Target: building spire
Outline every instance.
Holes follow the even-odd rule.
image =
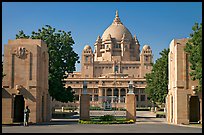
[[[118,12],[118,10],[116,10],[116,16],[114,17],[119,17]]]
[[[122,24],[122,22],[121,22],[118,14],[118,10],[116,10],[115,18],[113,22],[115,24]]]

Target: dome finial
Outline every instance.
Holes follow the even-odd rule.
[[[116,10],[116,13],[115,18],[113,22],[115,24],[122,24],[122,22],[121,22],[118,14],[118,10]]]
[[[115,17],[119,17],[118,12],[118,10],[116,10],[116,14]]]

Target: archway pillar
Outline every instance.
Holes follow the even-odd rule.
[[[134,93],[132,94],[128,94],[130,93],[126,94],[126,119],[129,120],[134,120],[135,123],[136,121],[136,105],[135,94]]]
[[[90,118],[90,95],[88,94],[81,94],[80,99],[80,120],[89,120]]]

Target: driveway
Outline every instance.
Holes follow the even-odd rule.
[[[53,119],[48,123],[34,124],[27,127],[25,127],[22,125],[3,125],[2,128],[2,133],[202,133],[202,128],[200,127],[192,127],[181,125],[175,125],[169,124],[167,123],[165,118],[156,118],[154,113],[150,112],[142,111],[138,111],[137,114],[136,123],[132,124],[103,124],[105,125],[97,124],[80,124],[79,125],[77,115],[75,118],[71,119]]]

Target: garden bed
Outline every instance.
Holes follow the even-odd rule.
[[[166,118],[166,114],[162,111],[158,111],[157,113],[156,111],[156,118]]]
[[[126,120],[126,118],[115,118],[114,116],[110,115],[105,115],[103,116],[92,118],[89,120],[79,120],[79,123],[82,124],[131,124],[135,123],[134,120]]]

